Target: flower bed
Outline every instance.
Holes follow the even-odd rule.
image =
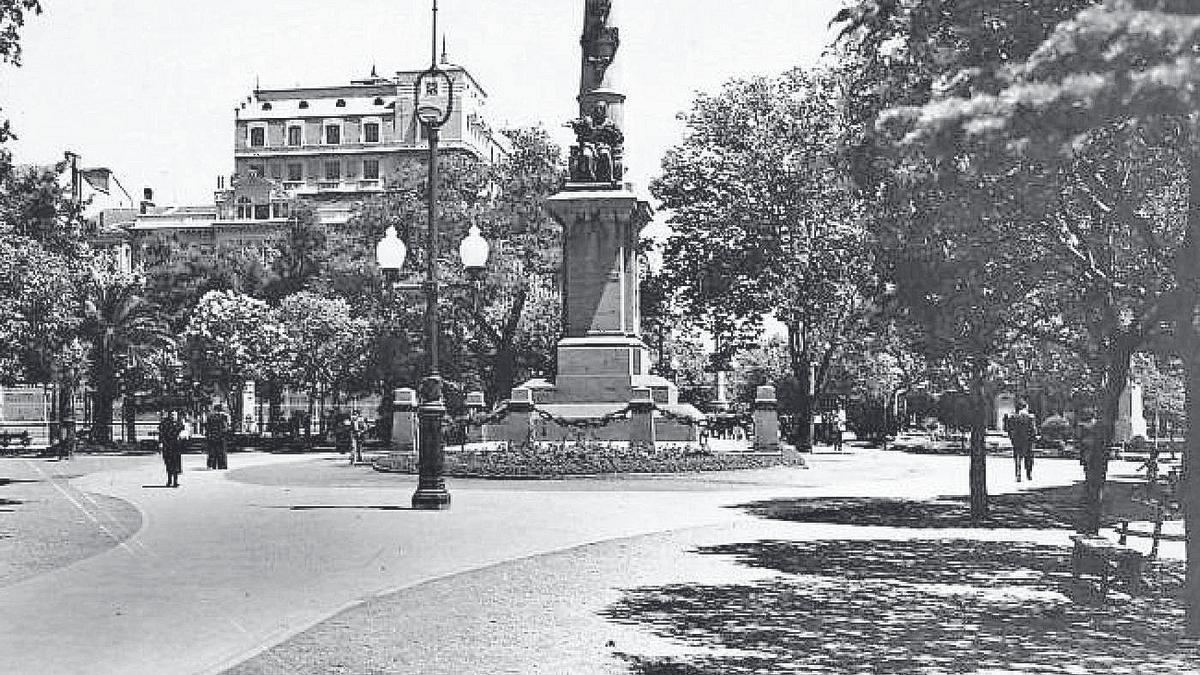
[[[445,473],[449,477],[494,479],[499,478],[552,478],[617,474],[666,474],[756,469],[780,466],[804,466],[803,460],[793,453],[715,452],[696,446],[651,448],[595,443],[572,443],[568,444],[540,444],[488,450],[471,450],[446,452]],[[393,454],[374,461],[374,469],[386,472],[417,473],[417,462],[414,454]]]

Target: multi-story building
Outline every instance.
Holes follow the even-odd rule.
[[[234,174],[218,178],[213,205],[143,208],[122,225],[136,252],[138,241],[165,234],[210,253],[225,244],[264,250],[285,230],[293,203],[300,199],[312,207],[319,222],[335,228],[350,218],[357,204],[383,192],[401,178],[404,168],[425,157],[428,141],[424,128],[417,120],[415,83],[421,71],[402,71],[391,77],[379,77],[373,69],[370,76],[344,85],[255,90],[235,108],[233,147]],[[466,154],[488,162],[500,161],[508,152],[507,141],[487,121],[487,93],[466,69],[444,61],[441,66],[453,85],[454,109],[439,135],[442,152]],[[445,87],[438,78],[425,86]]]
[[[404,71],[391,78],[372,76],[340,86],[281,89],[257,89],[237,108],[234,133],[234,176],[228,185],[219,183],[216,199],[220,219],[236,222],[286,220],[288,203],[297,197],[314,202],[321,222],[335,223],[348,217],[347,205],[383,190],[399,178],[407,161],[423,155],[427,145],[426,128],[416,119],[414,86],[420,71]],[[497,161],[507,153],[507,145],[486,121],[486,93],[466,69],[447,63],[441,64],[452,83],[455,105],[451,116],[440,132],[440,147],[447,152],[463,152],[486,161]],[[425,81],[426,88],[446,86],[439,78]]]

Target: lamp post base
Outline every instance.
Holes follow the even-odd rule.
[[[451,496],[444,486],[434,488],[420,488],[413,494],[412,501],[412,508],[415,510],[447,510],[450,508]]]

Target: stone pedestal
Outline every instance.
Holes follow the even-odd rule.
[[[529,442],[531,438],[532,420],[534,404],[532,392],[529,388],[519,387],[512,390],[512,394],[507,406],[507,414],[500,422],[483,427],[483,440],[489,442],[507,442],[517,445],[521,445]]]
[[[754,441],[754,450],[765,452],[777,452],[780,447],[780,430],[777,411],[778,405],[775,387],[769,386],[762,386],[757,388],[753,411]]]
[[[1148,439],[1148,429],[1147,422],[1144,416],[1142,386],[1135,382],[1130,382],[1122,393],[1119,403],[1118,414],[1114,429],[1114,442],[1126,443],[1136,438]]]
[[[655,405],[650,388],[641,387],[633,389],[633,397],[630,401],[629,441],[632,446],[653,446],[655,442],[654,412]]]
[[[398,452],[416,452],[418,443],[417,398],[415,390],[407,388],[394,390],[393,397],[393,407],[392,444],[393,449]]]
[[[639,398],[635,390],[647,389],[650,401],[683,419],[703,417],[692,406],[679,404],[677,387],[667,379],[650,374],[649,350],[640,338],[640,312],[637,250],[640,231],[652,216],[648,205],[626,189],[608,189],[588,184],[568,184],[567,189],[547,200],[547,207],[564,228],[564,257],[562,281],[564,335],[557,345],[557,376],[553,385],[537,387],[537,406],[565,420],[604,416]],[[699,433],[685,424],[651,416],[662,427],[653,437],[682,441],[695,440]],[[598,440],[631,440],[628,425],[618,422],[588,432],[585,436]],[[536,440],[572,439],[579,432],[540,422],[533,432]]]

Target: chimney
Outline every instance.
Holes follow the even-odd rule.
[[[140,204],[140,213],[144,215],[152,208],[154,208],[155,205],[153,201],[153,189],[147,186],[143,191],[143,199]]]

